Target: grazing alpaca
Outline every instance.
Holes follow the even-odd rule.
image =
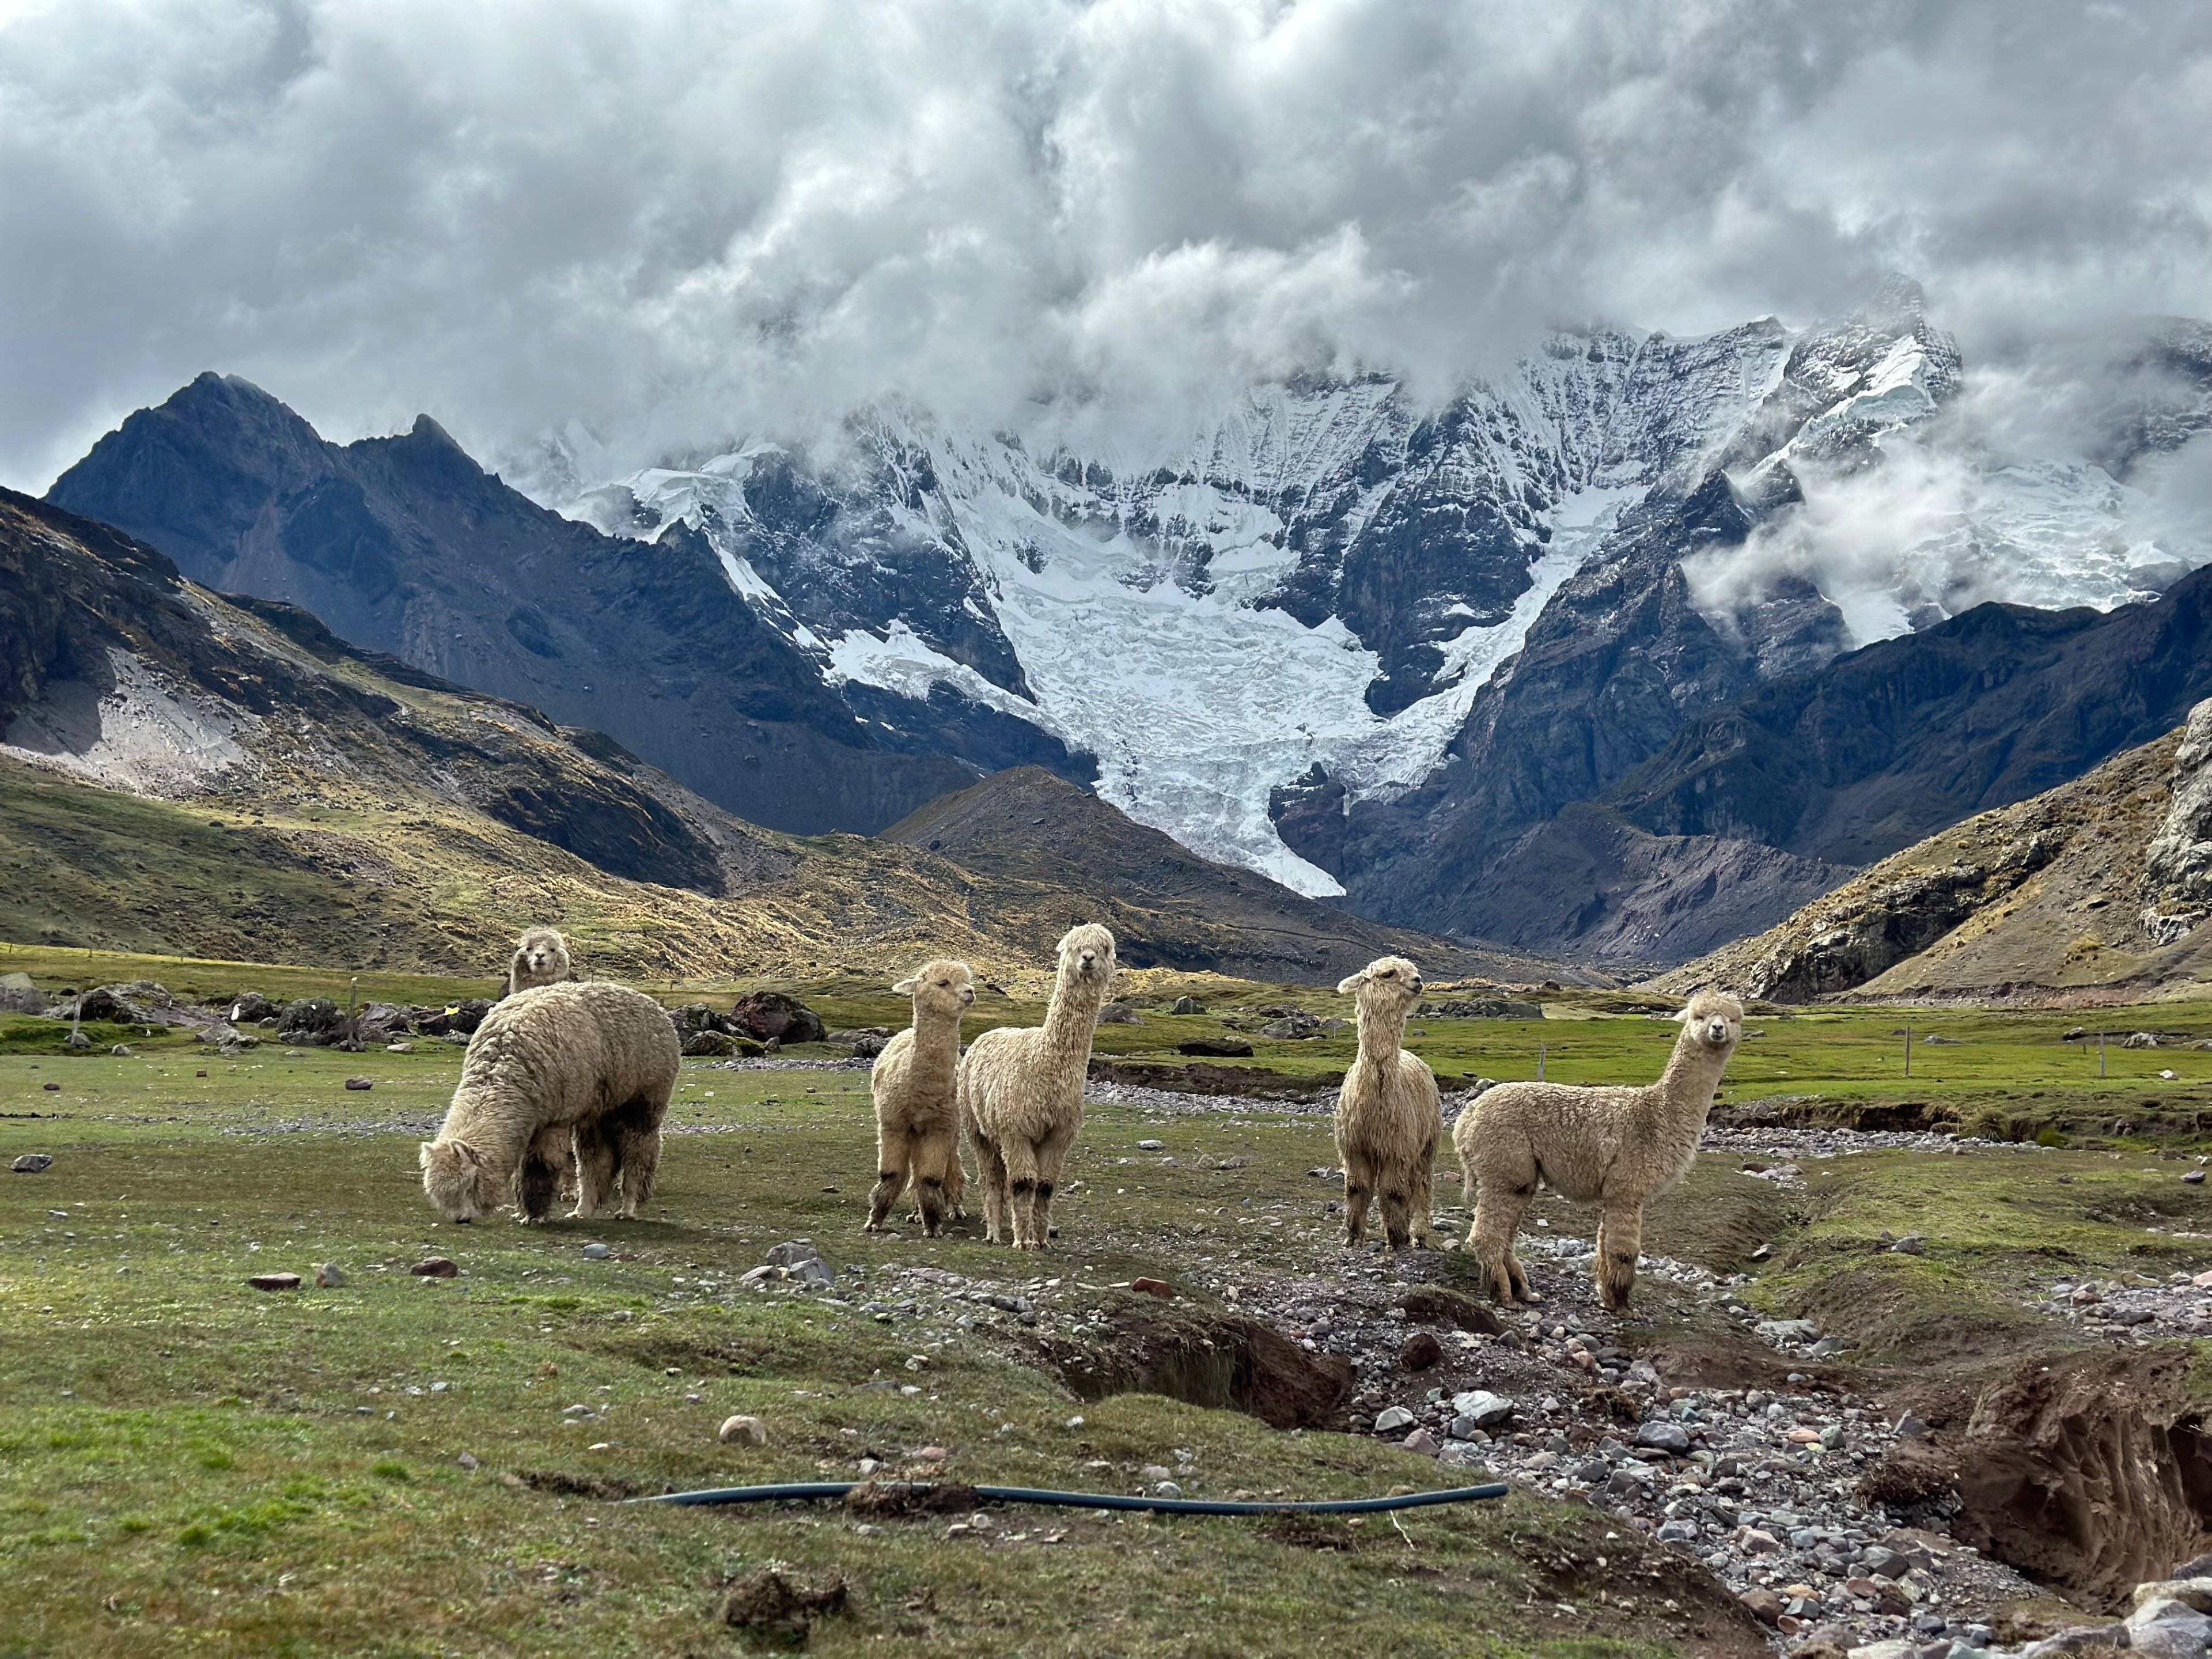
[[[549,927],[532,927],[523,933],[510,962],[507,993],[510,996],[522,990],[577,979],[565,938],[557,931]]]
[[[1044,1249],[1049,1238],[1049,1206],[1067,1150],[1079,1129],[1083,1115],[1083,1091],[1092,1037],[1116,967],[1113,935],[1103,926],[1085,924],[1070,930],[1060,941],[1055,984],[1042,1027],[987,1030],[972,1043],[957,1071],[959,1115],[976,1150],[988,1241],[998,1243],[1010,1229],[1016,1249]]]
[[[1467,1244],[1489,1278],[1499,1301],[1532,1300],[1525,1272],[1512,1250],[1513,1237],[1540,1182],[1571,1200],[1601,1206],[1595,1273],[1601,1300],[1609,1311],[1626,1311],[1634,1281],[1645,1205],[1681,1176],[1692,1164],[1723,1070],[1741,1036],[1744,1012],[1740,1000],[1723,991],[1698,990],[1680,1016],[1684,1027],[1660,1080],[1653,1085],[1590,1087],[1537,1082],[1505,1083],[1486,1091],[1463,1110],[1454,1132],[1468,1192],[1478,1195]]]
[[[913,1024],[891,1037],[874,1062],[870,1084],[878,1123],[878,1179],[872,1192],[866,1231],[878,1232],[909,1179],[914,1182],[916,1211],[927,1237],[939,1237],[958,1164],[956,1086],[961,1021],[975,998],[971,970],[964,962],[942,959],[929,961],[913,976],[892,988],[913,996]]]
[[[1430,1066],[1401,1048],[1405,1022],[1424,986],[1417,968],[1405,958],[1386,956],[1340,982],[1337,990],[1357,998],[1358,1054],[1341,1088],[1335,1115],[1335,1138],[1344,1173],[1346,1245],[1358,1245],[1365,1237],[1370,1196],[1378,1198],[1386,1237],[1392,1249],[1432,1243],[1431,1165],[1442,1127],[1438,1088]]]
[[[426,1195],[448,1219],[462,1223],[497,1208],[511,1194],[525,1221],[541,1221],[550,1210],[572,1139],[580,1172],[575,1218],[587,1218],[618,1183],[623,1193],[623,1215],[633,1218],[649,1196],[660,1150],[661,1127],[678,1072],[681,1055],[672,1022],[658,1001],[623,987],[599,981],[532,988],[495,1005],[471,1041],[449,1111],[435,1140],[421,1143],[419,1158]]]

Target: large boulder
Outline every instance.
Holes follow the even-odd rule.
[[[826,1041],[827,1030],[820,1018],[796,999],[777,991],[758,991],[739,999],[731,1011],[727,1023],[744,1034],[763,1042],[775,1041],[783,1045]]]
[[[2154,945],[2172,943],[2191,931],[2212,908],[2212,699],[2191,708],[2183,740],[2175,755],[2171,800],[2164,823],[2147,849],[2141,894],[2141,924]]]
[[[258,991],[245,991],[237,994],[229,1003],[227,1021],[233,1025],[256,1024],[266,1019],[277,1018],[281,1012],[280,1006]]]
[[[46,1012],[47,1003],[44,994],[38,991],[27,975],[17,971],[0,975],[0,1013],[41,1014]]]
[[[465,999],[457,1004],[437,1007],[416,1008],[410,1011],[413,1029],[421,1035],[442,1036],[472,1036],[493,1006],[488,999]]]
[[[329,998],[302,998],[287,1004],[278,1016],[279,1036],[285,1041],[297,1044],[333,1043],[343,1039],[346,1034],[347,1012]]]

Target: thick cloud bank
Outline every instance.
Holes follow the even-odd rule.
[[[210,366],[249,374],[338,437],[389,427],[427,408],[480,453],[512,454],[551,427],[598,434],[609,470],[764,425],[795,431],[868,398],[905,392],[948,412],[998,421],[1040,394],[1097,393],[1125,420],[1296,367],[1386,366],[1437,386],[1516,354],[1540,327],[1596,316],[1692,332],[1771,312],[1796,322],[1849,306],[1889,269],[1911,270],[1974,353],[2122,311],[2212,314],[2212,11],[2187,0],[2122,7],[2022,1],[1853,6],[1746,1],[1110,0],[0,0],[0,479],[35,489],[124,413]]]

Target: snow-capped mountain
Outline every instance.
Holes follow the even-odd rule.
[[[1852,318],[1796,333],[1767,319],[1695,341],[1602,330],[1556,337],[1510,374],[1428,409],[1392,380],[1303,380],[1253,389],[1168,441],[1079,447],[1044,413],[1025,434],[960,430],[908,404],[856,414],[835,453],[805,453],[755,437],[692,465],[650,468],[556,503],[607,532],[653,538],[681,524],[704,533],[729,584],[852,697],[890,726],[925,726],[932,692],[1010,715],[1097,759],[1098,793],[1199,853],[1255,868],[1312,896],[1344,893],[1347,876],[1292,849],[1279,828],[1285,789],[1326,782],[1337,811],[1395,799],[1437,777],[1486,690],[1500,696],[1528,633],[1571,580],[1608,570],[1662,508],[1724,474],[1742,531],[1665,549],[1701,615],[1742,652],[1744,675],[1712,698],[1998,597],[2053,607],[2142,599],[2212,555],[2198,526],[2160,518],[2155,497],[2125,476],[2144,452],[2169,453],[2204,429],[2209,374],[2124,458],[2051,459],[1993,453],[1944,424],[1967,379],[1956,343],[1927,319],[1917,289],[1899,282]]]

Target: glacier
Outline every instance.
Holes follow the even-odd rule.
[[[1780,574],[1810,580],[1859,643],[1929,623],[1991,597],[2047,606],[2122,604],[2212,558],[2205,537],[2158,517],[2156,500],[2093,462],[1945,450],[1935,429],[1964,372],[1955,346],[1901,289],[1843,322],[1794,331],[1769,319],[1697,340],[1601,329],[1555,336],[1510,373],[1427,407],[1390,376],[1299,380],[1246,390],[1176,434],[1096,435],[1085,411],[1043,405],[1019,432],[958,428],[898,399],[854,413],[836,452],[800,453],[756,434],[691,466],[653,466],[548,504],[643,540],[684,523],[708,538],[732,589],[817,662],[825,678],[921,702],[940,687],[1096,757],[1099,795],[1206,857],[1251,868],[1312,897],[1342,894],[1339,881],[1285,846],[1269,814],[1274,791],[1319,768],[1354,800],[1395,797],[1428,778],[1558,590],[1595,561],[1638,505],[1724,471],[1761,521],[1743,546],[1685,557],[1692,598],[1717,614]]]

